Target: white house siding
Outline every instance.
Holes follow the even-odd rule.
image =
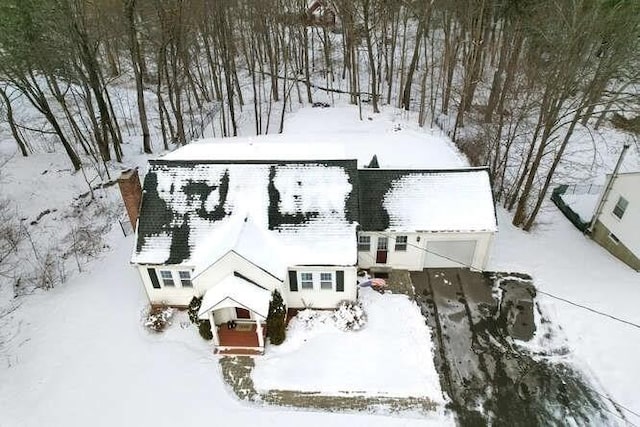
[[[190,271],[189,267],[182,266],[178,268],[169,266],[152,266],[138,265],[137,268],[141,277],[143,284],[151,304],[178,306],[187,306],[194,295],[194,288],[181,287],[178,274],[179,271]],[[164,287],[160,271],[171,271],[173,275],[175,287]],[[148,268],[155,268],[161,288],[159,289],[154,288],[149,275]],[[194,287],[195,285],[192,281]]]
[[[600,215],[598,219],[605,227],[619,239],[622,244],[637,257],[640,258],[640,172],[618,175],[604,204]],[[622,218],[617,217],[612,213],[621,195],[629,202]]]
[[[194,288],[196,289],[197,295],[202,296],[205,292],[218,283],[228,275],[237,272],[245,277],[270,291],[277,289],[281,289],[282,282],[271,275],[234,252],[229,252],[195,278],[194,281]]]
[[[192,277],[192,288],[182,288],[179,282],[178,271],[188,271],[193,269],[183,266],[155,266],[161,288],[154,289],[146,266],[140,265],[138,269],[148,296],[151,303],[178,306],[187,306],[194,296],[203,296],[205,292],[228,275],[236,271],[250,280],[271,291],[277,288],[281,290],[282,282],[258,267],[233,252],[229,252],[215,263],[196,277]],[[173,272],[175,287],[163,287],[160,270],[167,270]]]
[[[428,252],[428,250],[439,253],[438,248],[443,248],[442,242],[460,242],[457,247],[463,242],[475,242],[475,250],[471,260],[471,268],[479,270],[483,270],[488,260],[489,252],[494,233],[489,232],[467,233],[435,233],[379,232],[359,232],[359,235],[365,235],[370,236],[371,242],[369,251],[358,251],[358,267],[367,269],[376,266],[385,266],[416,271],[426,268],[436,268],[465,267],[463,265]],[[376,264],[377,241],[380,236],[388,237],[388,245],[387,262],[383,264]],[[395,244],[396,236],[407,236],[407,247],[405,251],[395,251]],[[429,242],[434,242],[433,249],[428,249]]]
[[[290,271],[295,271],[298,278],[297,285],[298,291],[291,291],[288,277],[284,286],[284,297],[289,308],[307,308],[324,309],[335,308],[340,301],[345,300],[355,300],[357,297],[357,270],[355,266],[298,266],[290,268]],[[320,288],[320,273],[329,273],[333,273],[333,285],[331,290]],[[313,289],[302,289],[300,281],[300,273],[312,273],[314,281],[313,285]],[[340,292],[336,291],[336,271],[344,271],[344,291]]]

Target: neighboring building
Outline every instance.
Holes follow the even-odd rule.
[[[325,160],[305,159],[299,145],[278,144],[277,159],[269,159],[270,153],[259,145],[235,142],[209,144],[183,148],[151,163],[144,182],[139,214],[135,192],[139,190],[137,173],[123,173],[120,185],[128,212],[136,229],[136,246],[131,261],[137,267],[151,303],[186,307],[194,296],[203,297],[200,316],[211,321],[214,341],[219,351],[252,349],[259,353],[264,347],[263,326],[272,292],[277,289],[290,309],[316,308],[321,309],[335,308],[340,301],[357,299],[357,267],[386,271],[392,267],[419,270],[425,267],[457,267],[484,268],[493,234],[496,230],[496,219],[487,169],[477,168],[441,171],[358,169],[356,160],[336,158]],[[247,326],[242,336],[224,326],[230,321]],[[304,145],[307,156],[317,157],[319,150]]]
[[[337,11],[333,3],[329,0],[309,0],[307,8],[307,19],[309,24],[328,27],[331,28],[336,28],[339,24]]]
[[[640,272],[640,172],[632,173],[619,173],[611,184],[608,194],[601,197],[607,197],[604,201],[598,217],[594,219],[593,229],[591,233],[592,238],[615,256],[635,270]],[[607,182],[611,179],[611,175],[607,175]]]

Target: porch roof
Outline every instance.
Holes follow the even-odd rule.
[[[271,295],[269,291],[240,277],[230,274],[221,281],[206,292],[203,298],[202,304],[198,314],[200,318],[206,318],[206,314],[213,310],[231,307],[239,307],[247,309],[253,312],[258,316],[266,319]]]

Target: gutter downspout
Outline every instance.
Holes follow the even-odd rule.
[[[606,185],[594,215],[586,231],[586,233],[590,235],[592,233],[596,223],[598,219],[602,212],[602,210],[612,188],[614,182],[618,175],[619,170],[623,162],[626,152],[630,147],[630,143],[625,143],[623,147],[617,162],[615,166],[611,176]]]

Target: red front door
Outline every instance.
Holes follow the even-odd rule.
[[[384,264],[387,262],[388,244],[388,238],[386,237],[378,237],[377,246],[376,259],[376,263],[380,264]]]
[[[237,307],[236,310],[236,318],[239,319],[250,319],[250,314],[249,310],[243,308]]]

